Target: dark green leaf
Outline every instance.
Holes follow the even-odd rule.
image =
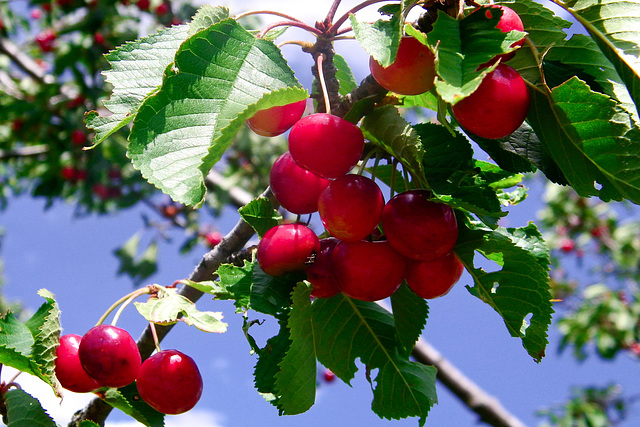
[[[280,371],[279,365],[289,350],[291,343],[289,336],[289,330],[285,325],[281,323],[278,335],[269,339],[264,347],[258,351],[258,360],[254,369],[254,376],[255,386],[258,392],[262,394],[264,398],[277,407],[280,406],[278,397],[276,393],[276,376]]]
[[[238,210],[241,217],[255,230],[259,237],[261,237],[270,229],[276,226],[281,218],[277,211],[273,207],[269,199],[262,197],[253,200],[248,204]]]
[[[405,283],[391,296],[392,309],[394,318],[394,323],[398,340],[400,353],[405,356],[409,356],[421,334],[426,324],[429,310],[426,300],[415,294]]]
[[[340,95],[345,96],[357,87],[357,83],[349,66],[345,59],[340,55],[336,54],[334,57],[334,64],[336,68],[336,77],[340,85],[339,91]]]
[[[11,389],[6,393],[4,397],[7,410],[7,427],[57,427],[53,420],[42,407],[39,401],[21,389]]]
[[[164,427],[164,415],[156,411],[145,403],[139,396],[135,383],[133,383],[125,387],[119,389],[109,388],[104,392],[102,399],[108,404],[120,410],[146,426],[151,427]]]

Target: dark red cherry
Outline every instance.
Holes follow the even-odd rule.
[[[309,214],[318,211],[318,199],[322,191],[329,185],[330,181],[315,174],[301,167],[294,161],[289,152],[285,152],[276,161],[272,167],[270,173],[270,187],[275,197],[283,208],[287,209],[289,212],[300,215]]]
[[[201,397],[203,386],[202,378],[196,363],[192,358],[177,350],[164,350],[151,356],[142,363],[137,381],[137,387],[141,398],[154,409],[165,414],[181,414],[193,408]]]
[[[427,299],[433,299],[444,295],[448,293],[455,283],[457,283],[463,272],[464,266],[453,252],[430,261],[408,261],[405,273],[405,280],[412,291],[421,297]]]
[[[308,263],[312,260],[312,255],[320,250],[320,243],[316,234],[309,228],[303,224],[295,223],[290,224],[284,224],[276,226],[267,231],[258,244],[256,257],[261,269],[267,274],[273,276],[277,276],[294,271],[303,270]]]
[[[335,247],[339,242],[337,238],[330,237],[320,240],[320,249],[317,253],[313,264],[305,268],[308,280],[313,286],[311,296],[318,298],[328,298],[340,293],[340,288],[334,273],[334,267],[332,261],[332,254]]]
[[[78,354],[78,350],[82,337],[76,334],[68,334],[60,336],[59,345],[56,350],[55,371],[56,376],[62,387],[68,390],[79,393],[86,393],[100,388],[100,384],[88,375],[81,365]]]
[[[290,129],[302,116],[306,107],[306,100],[304,100],[281,106],[277,106],[256,112],[251,118],[246,121],[247,125],[256,133],[262,136],[271,137],[279,135]]]

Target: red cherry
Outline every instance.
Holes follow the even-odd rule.
[[[70,166],[63,166],[61,170],[61,176],[64,180],[71,181],[76,179],[76,170],[74,167]]]
[[[333,382],[336,378],[336,376],[331,370],[327,369],[326,368],[323,374],[323,378],[325,382],[329,383]]]
[[[382,225],[387,239],[393,248],[406,257],[410,259],[427,261],[432,260],[451,252],[456,242],[458,234],[458,227],[453,210],[447,205],[430,201],[430,195],[428,191],[422,190],[411,190],[396,195],[384,207],[382,215]]]
[[[71,137],[73,144],[80,146],[84,146],[85,143],[87,139],[87,136],[85,132],[77,129],[72,132]]]
[[[289,152],[284,152],[275,162],[270,172],[270,187],[275,197],[282,206],[290,212],[299,215],[309,214],[318,211],[318,198],[321,192],[329,185],[330,181],[302,168],[294,161]]]
[[[36,9],[31,10],[30,15],[32,19],[37,20],[41,18],[42,16],[42,12],[41,10],[36,8]]]
[[[429,48],[413,37],[406,36],[401,38],[396,58],[392,64],[387,67],[383,67],[371,56],[369,64],[371,73],[376,81],[384,88],[393,92],[404,95],[417,95],[426,92],[434,86],[435,70],[434,62],[435,57]]]
[[[308,281],[314,286],[310,296],[317,298],[328,298],[337,294],[341,291],[334,273],[334,268],[332,260],[332,254],[335,247],[339,242],[337,238],[330,237],[320,240],[320,248],[316,255],[314,262],[309,266],[305,268]]]
[[[302,118],[292,127],[289,137],[289,150],[294,160],[302,167],[316,174],[326,178],[336,178],[346,174],[356,165],[362,154],[364,146],[364,138],[360,129],[353,124],[339,117],[325,113],[317,113]]]
[[[302,116],[306,107],[306,100],[302,100],[297,102],[292,103],[282,106],[277,106],[256,112],[251,118],[246,121],[249,128],[259,135],[270,137],[279,135],[290,129]]]
[[[318,238],[312,230],[303,224],[295,223],[291,224],[284,224],[276,226],[267,231],[258,244],[256,257],[260,266],[265,273],[274,276],[278,276],[288,272],[303,270],[313,254],[320,250],[320,243]]]
[[[216,246],[221,242],[223,238],[222,234],[216,231],[215,231],[204,234],[205,239],[210,248],[214,248]]]
[[[82,367],[78,354],[78,350],[82,336],[75,334],[68,334],[60,337],[59,341],[59,345],[56,350],[55,369],[55,373],[58,380],[63,387],[68,390],[79,393],[89,392],[100,388],[100,384],[90,377]]]
[[[344,293],[352,298],[365,301],[377,301],[391,296],[401,284],[403,280],[405,265],[405,259],[399,254],[385,241],[368,242],[370,241],[346,242],[340,241],[333,250],[332,261],[335,267],[335,273],[338,283]]]
[[[436,298],[447,294],[453,286],[460,278],[464,270],[464,266],[453,252],[430,261],[408,261],[405,273],[405,280],[414,293],[423,298],[428,299]]]
[[[155,13],[158,16],[162,16],[170,12],[170,7],[169,3],[165,2],[164,2],[157,6]]]
[[[105,42],[105,37],[102,33],[98,32],[97,32],[95,33],[94,34],[94,42],[98,45],[103,45]]]
[[[47,53],[45,52],[50,52],[54,49],[55,45],[56,36],[52,29],[46,29],[36,36],[35,42],[39,45],[41,51]]]
[[[559,246],[561,251],[567,253],[572,252],[575,248],[575,243],[572,239],[567,237],[568,238],[561,238]]]
[[[492,18],[492,9],[502,9],[502,15],[496,27],[505,33],[507,33],[513,30],[524,31],[524,25],[519,15],[512,9],[506,6],[498,5],[493,5],[489,6],[483,7],[475,10],[483,10],[487,18]],[[511,59],[515,56],[515,51],[507,54],[499,55],[486,65],[492,64],[496,59],[501,58],[503,63]],[[525,38],[513,43],[510,47],[521,47],[525,42]]]
[[[530,96],[525,82],[517,71],[507,65],[499,64],[494,71],[487,75],[475,92],[460,101],[452,107],[455,118],[464,129],[483,138],[494,139],[506,137],[520,127],[528,114],[530,102]]]
[[[141,357],[136,343],[128,332],[123,329],[109,325],[99,325],[90,329],[81,339],[78,352],[80,361],[86,372],[102,386],[107,387],[121,387],[129,384],[137,378],[141,363]]]
[[[366,177],[358,175],[345,175],[331,182],[318,198],[318,209],[320,217],[326,229],[335,237],[344,241],[358,241],[367,237],[376,227],[380,221],[382,210],[385,204],[381,190],[374,181]]]
[[[150,4],[150,0],[138,0],[136,4],[139,9],[143,11],[145,11],[149,10]]]
[[[202,378],[196,363],[192,358],[177,350],[164,350],[151,356],[142,363],[137,381],[137,387],[141,398],[154,409],[165,414],[181,414],[193,408],[201,397],[203,386]]]

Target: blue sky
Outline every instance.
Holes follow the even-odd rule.
[[[23,197],[10,201],[8,209],[0,214],[0,225],[6,232],[1,253],[7,281],[4,291],[9,298],[21,300],[26,306],[35,309],[42,301],[36,292],[44,287],[56,294],[61,308],[64,333],[84,334],[111,303],[133,289],[127,277],[116,277],[118,263],[112,252],[144,225],[140,215],[147,212],[144,207],[131,209],[111,216],[74,218],[72,207],[59,203],[45,212],[43,202]],[[615,363],[603,362],[592,356],[578,365],[569,352],[557,355],[559,337],[552,326],[547,356],[539,365],[533,362],[518,340],[510,337],[500,317],[489,307],[470,295],[463,286],[472,284],[466,274],[446,298],[430,301],[430,315],[424,337],[455,365],[528,425],[536,425],[541,421],[533,415],[536,409],[567,399],[572,385],[606,385],[614,381],[622,384],[628,395],[640,395],[637,361],[620,355]],[[396,421],[381,420],[370,411],[371,391],[361,371],[350,387],[337,381],[319,386],[316,405],[304,415],[279,418],[276,410],[259,396],[253,387],[252,371],[255,360],[241,331],[241,320],[229,302],[214,302],[205,298],[197,304],[203,310],[223,311],[230,328],[226,334],[205,335],[180,323],[163,342],[163,348],[177,348],[193,357],[203,372],[205,388],[201,401],[189,415],[168,418],[177,425],[220,427],[247,426],[417,426],[415,419]],[[205,251],[202,246],[184,257],[178,254],[179,234],[173,244],[162,243],[160,247],[159,272],[149,281],[165,285],[187,276]],[[476,425],[476,417],[442,386],[438,384],[439,404],[432,409],[426,425],[460,427]],[[38,387],[38,380],[24,380],[25,389],[44,399],[47,407],[60,423],[83,404],[76,396],[65,398],[63,410],[47,388]],[[328,2],[276,1],[273,7],[311,22],[323,18]],[[508,226],[521,226],[535,219],[535,213],[541,205],[541,187],[536,185],[527,201],[515,208],[508,218]],[[366,74],[367,58],[355,42],[346,41],[337,49],[349,59],[358,81]],[[309,58],[299,56],[295,47],[286,46],[284,52],[305,87],[310,88]],[[144,326],[144,321],[132,307],[126,310],[119,324],[137,337]],[[235,212],[228,210],[216,225],[224,233],[238,221]],[[107,425],[123,427],[134,424],[115,412]],[[265,340],[274,329],[268,321],[256,334]],[[629,421],[624,426],[638,425],[640,409],[635,408]],[[264,2],[244,1],[242,6],[249,9]],[[326,4],[319,15],[310,5]],[[357,2],[345,0],[341,12]],[[292,31],[291,37],[301,37],[301,33]],[[3,381],[10,376],[4,371]]]

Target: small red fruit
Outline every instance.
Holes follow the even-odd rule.
[[[84,146],[87,139],[87,136],[85,132],[77,129],[72,132],[71,137],[73,144],[80,146]]]
[[[292,103],[282,106],[277,106],[258,111],[250,118],[246,122],[250,129],[260,136],[271,137],[279,135],[290,129],[302,116],[306,107],[306,100],[302,100],[297,102]]]
[[[138,0],[136,4],[139,9],[143,11],[145,11],[149,10],[150,4],[150,0]]]
[[[332,254],[335,247],[339,242],[337,238],[330,237],[320,240],[320,248],[316,255],[314,262],[309,266],[305,268],[308,281],[314,286],[310,296],[317,298],[329,298],[338,294],[341,290],[334,273],[334,268],[332,260]]]
[[[50,52],[54,49],[55,45],[56,36],[52,29],[46,29],[36,36],[35,40],[39,47],[42,52]]]
[[[94,42],[98,45],[103,45],[105,42],[105,37],[102,33],[98,32],[95,32],[93,38],[94,38]]]
[[[192,358],[177,350],[164,350],[151,356],[142,363],[137,381],[137,387],[141,398],[154,409],[165,414],[181,414],[193,408],[201,397],[203,386],[202,378],[196,363]]]
[[[561,238],[559,246],[561,251],[567,253],[572,252],[575,248],[575,241],[570,238]]]
[[[275,197],[282,206],[290,212],[299,215],[309,214],[318,211],[318,198],[322,191],[329,185],[330,181],[315,174],[301,167],[294,161],[289,152],[284,152],[274,163],[270,172],[270,187]]]
[[[292,127],[289,137],[289,150],[294,160],[302,167],[325,178],[336,178],[349,172],[358,162],[362,154],[364,146],[364,138],[360,129],[355,125],[339,117],[325,113],[317,113],[302,118]]]
[[[331,370],[327,369],[326,368],[323,374],[323,378],[325,382],[329,383],[333,382],[336,378],[336,376]]]
[[[169,3],[165,2],[164,2],[157,6],[155,13],[157,16],[161,16],[165,15],[170,12],[170,7]]]
[[[216,246],[221,242],[223,238],[222,234],[216,231],[212,231],[205,234],[205,239],[207,243],[210,248],[214,248]]]
[[[100,388],[100,384],[90,377],[82,367],[78,354],[78,350],[82,336],[75,334],[69,334],[60,336],[59,345],[56,350],[55,371],[56,376],[62,387],[68,390],[79,393],[86,393]]]
[[[339,242],[333,250],[332,261],[335,267],[335,273],[339,286],[345,294],[355,299],[366,301],[375,301],[387,298],[393,294],[401,284],[403,280],[405,265],[405,259],[399,254],[385,241],[370,242],[365,240],[356,242]]]
[[[295,223],[291,224],[284,224],[276,226],[267,231],[260,241],[257,248],[257,260],[262,270],[267,274],[273,276],[277,276],[294,271],[303,270],[310,261],[312,255],[320,250],[320,243],[318,238],[312,230],[303,224]]]
[[[530,95],[525,82],[517,71],[507,65],[499,64],[494,70],[485,77],[475,92],[460,101],[452,107],[455,118],[464,129],[483,138],[496,139],[505,137],[512,133],[521,126],[528,114],[530,102]]]
[[[345,175],[331,182],[318,198],[318,209],[321,220],[327,230],[335,237],[344,241],[358,241],[367,237],[377,226],[380,221],[382,210],[385,204],[382,192],[374,181],[366,177],[358,175]]]
[[[524,32],[524,25],[519,15],[512,9],[506,6],[500,5],[492,5],[490,6],[482,7],[476,10],[484,11],[486,17],[491,19],[493,10],[498,9],[502,10],[502,14],[496,28],[500,29],[502,32],[507,33],[513,30]],[[503,63],[511,59],[515,56],[515,51],[507,54],[499,55],[488,64],[492,64],[496,59],[501,58]],[[518,48],[525,44],[525,38],[513,43],[510,47]]]
[[[435,70],[434,62],[435,57],[429,48],[413,37],[406,36],[401,38],[396,58],[392,64],[387,67],[383,67],[371,56],[369,64],[371,73],[376,81],[384,88],[393,92],[403,95],[417,95],[426,92],[434,86]]]
[[[141,357],[136,343],[128,332],[123,329],[109,325],[99,325],[92,328],[82,337],[79,347],[78,354],[82,366],[89,376],[96,380],[102,387],[122,387],[131,383],[137,378],[141,363]]]
[[[433,299],[447,294],[453,286],[460,278],[464,270],[464,266],[453,252],[431,261],[408,261],[405,273],[405,279],[411,290],[419,296],[426,299]]]
[[[386,238],[394,249],[404,256],[410,259],[428,261],[438,258],[452,251],[458,237],[458,228],[453,209],[447,205],[429,200],[430,195],[428,191],[422,190],[411,190],[396,195],[384,207],[382,215],[382,225]]]

